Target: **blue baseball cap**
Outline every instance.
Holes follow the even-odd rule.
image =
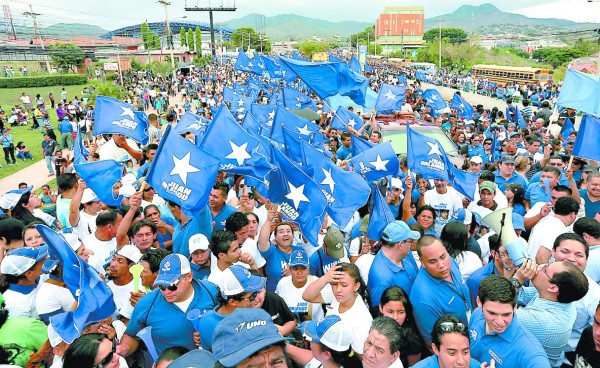
[[[232,265],[223,271],[223,277],[221,283],[221,293],[225,296],[237,295],[243,293],[253,293],[262,290],[266,284],[266,278],[254,275],[245,267],[238,265]]]
[[[194,349],[171,362],[168,366],[170,368],[198,368],[213,367],[217,361],[212,353],[206,350]]]
[[[25,247],[12,250],[5,256],[0,265],[0,273],[15,276],[19,276],[32,268],[37,263],[48,258],[48,249],[46,245],[34,248],[25,248]]]
[[[310,341],[321,343],[334,350],[340,352],[345,351],[349,349],[353,339],[352,333],[344,324],[338,315],[331,315],[318,322],[316,321],[307,321],[302,324],[302,334]]]
[[[190,273],[191,269],[189,261],[186,257],[180,254],[174,253],[167,256],[161,261],[157,277],[153,285],[156,286],[171,286],[183,275]]]
[[[395,220],[387,225],[383,231],[381,239],[391,244],[407,240],[407,239],[418,240],[420,237],[420,233],[416,231],[411,230],[405,222],[399,220]]]
[[[302,266],[308,268],[309,266],[309,258],[307,253],[303,250],[297,250],[292,253],[290,257],[289,264],[289,268],[296,266]]]
[[[472,222],[472,214],[473,214],[470,210],[462,208],[460,208],[451,215],[450,221],[462,223],[466,225],[470,225]]]
[[[269,314],[261,308],[237,308],[228,316],[218,323],[214,331],[213,344],[213,353],[219,362],[225,367],[234,367],[257,352],[271,345],[284,341],[284,339],[279,333]]]
[[[8,191],[0,197],[0,208],[7,210],[13,210],[14,208],[21,198],[23,194],[30,192],[33,188],[33,185],[23,189],[16,189]]]
[[[513,212],[512,214],[512,218],[513,228],[516,230],[520,230],[525,231],[524,218],[524,217],[517,213]]]

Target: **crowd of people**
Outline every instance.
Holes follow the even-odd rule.
[[[466,120],[454,109],[438,114],[429,110],[418,81],[408,87],[402,110],[444,130],[455,142],[464,159],[463,169],[480,175],[473,201],[463,196],[445,180],[424,177],[416,170],[409,170],[407,154],[399,154],[399,175],[381,188],[393,217],[377,240],[367,236],[372,210],[367,203],[358,209],[348,224],[336,224],[328,217],[322,225],[317,244],[309,244],[296,224],[283,220],[279,207],[246,182],[246,177],[219,172],[204,210],[188,214],[180,204],[164,198],[145,180],[165,132],[189,110],[210,122],[214,108],[223,104],[223,87],[247,83],[248,74],[236,71],[231,62],[197,68],[189,74],[124,73],[125,100],[139,111],[149,111],[148,144],[142,145],[124,135],[94,135],[94,107],[75,97],[72,110],[66,95],[56,106],[61,141],[45,128],[43,150],[50,175],[57,174],[57,194],[46,185],[39,196],[25,182],[0,197],[0,292],[0,362],[25,367],[245,367],[443,367],[600,367],[600,174],[596,161],[570,156],[576,131],[563,138],[561,130],[567,120],[575,122],[575,110],[552,111],[552,100],[533,108],[526,100],[518,107],[526,120],[526,127],[518,127],[515,102],[508,98],[506,113],[490,106],[476,106],[473,118]],[[68,288],[72,265],[59,262],[40,232],[40,223],[60,234],[68,248],[105,282],[116,307],[112,317],[91,321],[73,338],[73,325],[58,322],[57,315],[79,308],[79,296]],[[71,155],[62,156],[61,148],[70,149],[78,127],[90,161],[111,159],[124,164],[123,177],[113,190],[125,198],[119,207],[110,207],[75,173]],[[345,168],[352,155],[353,137],[363,137],[375,145],[383,141],[376,115],[363,111],[364,127],[358,131],[349,125],[343,130],[331,128],[332,112],[323,111],[324,102],[314,96],[330,159]],[[399,76],[413,77],[414,72],[381,63],[368,75],[372,89],[378,91],[383,83],[399,83]],[[509,218],[502,232],[483,218],[503,209]],[[269,104],[270,94],[260,90],[255,99],[261,104]],[[515,244],[524,251],[526,258],[513,260]],[[300,79],[287,85],[302,90]],[[181,135],[194,142],[192,131]]]

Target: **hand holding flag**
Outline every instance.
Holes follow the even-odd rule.
[[[126,103],[110,97],[102,96],[96,96],[96,103],[94,129],[94,134],[98,135],[103,134],[119,134],[127,136],[139,142],[143,145],[148,144],[148,133],[149,123],[145,113],[136,111],[134,107]]]

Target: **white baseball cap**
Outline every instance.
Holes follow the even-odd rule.
[[[200,233],[194,235],[190,237],[188,244],[189,244],[189,253],[191,254],[197,250],[205,250],[209,249],[209,241],[205,235]]]

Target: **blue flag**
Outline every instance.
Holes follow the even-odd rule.
[[[278,105],[270,137],[274,142],[284,143],[283,137],[282,126],[284,126],[291,131],[310,136],[314,133],[319,131],[320,127],[316,124],[308,120],[298,116],[292,113],[286,109]]]
[[[398,85],[401,86],[407,87],[408,86],[408,82],[406,77],[404,76],[399,76],[398,79]]]
[[[472,118],[474,111],[472,105],[465,100],[458,94],[454,92],[453,98],[451,102],[450,107],[456,109],[458,112],[460,117],[465,118],[463,119],[469,120]]]
[[[329,203],[327,212],[332,219],[342,228],[347,225],[356,211],[366,203],[369,196],[369,186],[358,173],[350,171],[345,171],[338,166],[311,145],[303,140],[301,140],[303,167],[309,168],[312,172],[312,179],[321,186],[322,191]]]
[[[332,55],[329,55],[328,57],[328,61],[331,62],[344,62],[343,60],[339,58]]]
[[[94,135],[107,134],[119,134],[127,136],[137,141],[143,145],[148,144],[148,131],[149,123],[145,112],[137,112],[134,107],[126,103],[110,97],[102,96],[97,96],[95,113],[94,130]]]
[[[350,70],[351,70],[357,73],[362,73],[362,69],[360,64],[359,62],[353,54],[351,57],[351,59],[349,65]]]
[[[389,175],[397,176],[399,169],[399,161],[389,141],[384,143],[381,143],[372,148],[352,157],[350,160],[356,171],[364,175],[367,181],[369,182],[377,180]]]
[[[600,161],[600,144],[598,144],[598,137],[600,137],[600,119],[594,115],[585,114],[582,119],[575,142],[572,155],[577,157],[586,158],[592,160]]]
[[[116,194],[113,188],[116,183],[120,181],[123,175],[124,165],[112,160],[105,160],[78,164],[74,164],[75,169],[80,178],[86,182],[87,186],[91,188],[100,200],[104,203],[109,206],[117,207],[121,204],[123,197]]]
[[[419,70],[418,69],[415,73],[415,79],[419,81],[426,81],[428,80],[427,76],[423,71]]]
[[[313,100],[308,96],[296,90],[291,88],[283,87],[282,90],[283,91],[284,105],[287,108],[296,109],[298,110],[306,108],[310,108],[316,110],[316,106]]]
[[[247,111],[250,111],[252,103],[255,102],[255,99],[251,97],[241,96],[236,96],[233,102],[231,102],[231,110],[235,112],[237,114],[243,114]]]
[[[284,146],[282,152],[284,152],[289,159],[300,167],[301,170],[311,178],[313,174],[313,170],[303,164],[301,142],[304,138],[308,139],[308,136],[304,136],[296,132],[288,130],[290,129],[283,128]]]
[[[353,72],[349,68],[347,64],[343,63],[335,63],[325,62],[313,63],[285,58],[281,60],[288,65],[300,78],[310,88],[322,99],[338,94],[349,97],[355,102],[364,106],[369,80],[365,77]]]
[[[292,55],[292,59],[295,60],[302,61],[306,61],[308,60],[304,58],[299,55],[298,52],[294,51]]]
[[[175,133],[179,134],[183,134],[187,132],[190,132],[197,136],[203,134],[208,124],[204,122],[202,117],[193,113],[189,111],[185,113],[177,124],[173,129]]]
[[[440,93],[435,89],[428,89],[424,92],[422,97],[426,100],[428,105],[432,106],[432,108],[436,110],[440,110],[446,108],[447,104]]]
[[[351,147],[350,147],[352,155],[352,156],[356,156],[376,146],[375,145],[375,144],[354,135],[351,136],[352,142]]]
[[[408,168],[428,179],[440,179],[448,181],[458,191],[471,200],[473,200],[477,184],[478,174],[462,171],[454,167],[440,144],[437,140],[426,136],[411,129],[407,125],[407,144]]]
[[[202,141],[199,146],[206,152],[221,160],[219,171],[223,171],[228,173],[254,177],[261,181],[266,180],[270,172],[274,169],[269,163],[269,158],[261,153],[259,149],[260,141],[252,136],[240,126],[227,108],[222,104],[220,108],[215,116],[212,123],[207,130]]]
[[[100,277],[97,272],[74,252],[63,237],[55,232],[47,226],[38,224],[36,228],[48,246],[49,253],[63,265],[62,277],[65,285],[77,302],[77,309],[51,316],[53,326],[61,331],[61,337],[68,343],[72,343],[74,339],[80,336],[88,323],[98,322],[112,316],[116,310],[112,291]]]
[[[406,86],[397,86],[386,84],[382,84],[381,88],[378,95],[375,107],[376,111],[395,110],[400,110],[406,95]]]
[[[234,65],[234,70],[237,70],[250,73],[258,74],[262,74],[261,70],[258,66],[258,62],[248,57],[243,50],[240,50],[235,66]]]
[[[364,67],[364,71],[370,73],[374,72],[373,71],[373,67],[367,63],[365,61]]]
[[[272,202],[280,205],[280,212],[283,219],[292,222],[297,223],[308,242],[314,246],[319,246],[318,235],[324,218],[327,205],[327,199],[321,191],[320,186],[316,183],[274,146],[271,146],[272,152],[273,164],[277,166],[278,170],[274,171],[271,176],[271,181],[269,189],[269,197]]]
[[[235,89],[225,86],[223,89],[223,100],[231,103],[235,100],[238,95],[242,95],[242,92],[236,89]]]
[[[520,128],[527,128],[527,125],[525,119],[524,119],[520,110],[516,105],[515,115],[515,119],[517,123],[518,123]]]
[[[593,115],[600,115],[600,77],[588,74],[571,69],[567,69],[557,102],[558,106],[569,107]]]
[[[575,129],[570,119],[566,118],[562,128],[560,134],[564,139],[568,141],[568,137],[571,133],[571,132],[575,131]]]
[[[186,213],[194,214],[203,210],[206,204],[211,190],[217,176],[220,162],[218,158],[212,156],[180,136],[176,134],[171,134],[171,127],[168,127],[160,143],[146,177],[147,182],[152,186],[161,197],[179,204]]]
[[[83,142],[81,136],[81,127],[78,126],[77,133],[74,144],[73,148],[74,150],[74,159],[73,163],[75,164],[79,164],[87,162],[87,159],[89,155],[89,151],[88,150],[83,144]]]
[[[253,103],[250,110],[253,116],[256,120],[262,127],[262,131],[260,134],[267,136],[271,136],[270,135],[275,118],[277,111],[277,107],[273,105],[267,105],[255,104]]]
[[[362,118],[354,113],[340,106],[337,110],[333,118],[331,123],[331,127],[339,130],[348,131],[347,127],[348,125],[357,131],[363,127],[364,123]]]
[[[369,209],[370,213],[369,221],[367,231],[367,237],[376,241],[380,240],[384,230],[387,225],[395,220],[394,216],[389,207],[377,184],[373,183],[371,186],[371,193]]]

